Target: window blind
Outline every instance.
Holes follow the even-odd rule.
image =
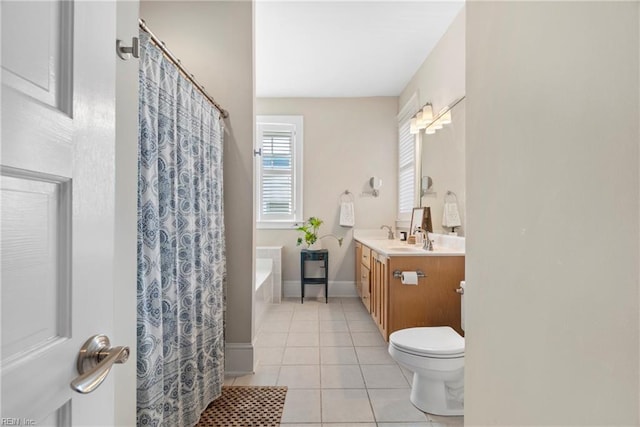
[[[414,178],[415,152],[415,136],[410,133],[410,120],[407,120],[399,125],[399,146],[398,191],[398,210],[399,216],[406,214],[411,213],[414,206],[414,190],[415,182]]]
[[[281,125],[282,129],[263,129],[262,138],[262,156],[261,207],[262,214],[266,217],[273,215],[284,215],[288,216],[294,214],[294,161],[293,163],[295,130],[291,126]]]

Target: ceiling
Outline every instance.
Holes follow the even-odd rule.
[[[281,1],[257,0],[255,8],[256,97],[357,97],[398,96],[449,26],[464,4],[464,0],[438,1],[324,1]]]

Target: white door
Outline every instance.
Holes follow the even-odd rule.
[[[1,420],[2,424],[68,426],[113,425],[113,377],[108,377],[93,393],[83,394],[71,390],[70,382],[77,377],[76,360],[81,346],[91,336],[97,334],[111,335],[113,326],[113,269],[115,94],[115,2],[45,0],[41,1],[3,1],[1,5],[2,58],[1,237]]]

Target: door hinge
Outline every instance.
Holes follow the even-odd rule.
[[[262,148],[258,149],[254,149],[253,153],[255,157],[256,156],[262,156]]]

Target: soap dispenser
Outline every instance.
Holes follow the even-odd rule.
[[[421,229],[420,227],[416,227],[416,230],[414,234],[415,238],[415,243],[418,244],[423,244],[424,240],[424,233]]]

